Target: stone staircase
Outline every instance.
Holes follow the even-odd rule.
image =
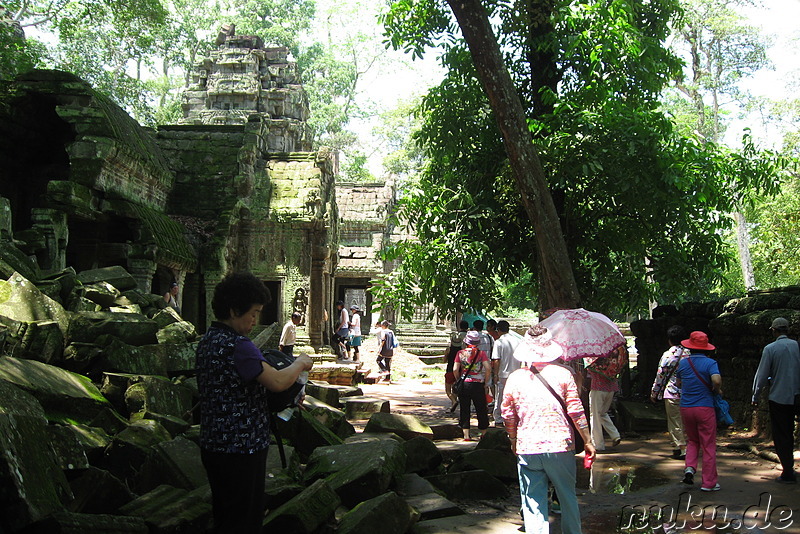
[[[401,348],[408,352],[417,356],[424,362],[429,364],[445,362],[445,355],[449,345],[449,331],[442,327],[435,327],[431,325],[427,325],[410,323],[396,324],[395,332]]]

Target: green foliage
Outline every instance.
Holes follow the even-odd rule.
[[[706,297],[711,292],[730,289],[724,277],[732,258],[723,236],[732,221],[722,214],[747,197],[746,190],[774,191],[780,160],[751,146],[739,154],[676,132],[670,119],[659,111],[659,93],[680,71],[680,61],[663,46],[678,6],[674,1],[561,2],[529,5],[519,2],[491,4],[506,59],[528,111],[528,119],[556,204],[584,306],[621,314],[645,311],[649,300],[668,302]],[[535,296],[539,283],[533,233],[523,213],[507,165],[502,142],[465,46],[457,39],[441,2],[395,2],[385,19],[390,44],[418,55],[435,42],[443,47],[441,61],[450,69],[444,81],[425,97],[419,110],[425,119],[416,137],[430,159],[416,190],[400,203],[404,221],[415,230],[418,239],[398,246],[403,262],[391,282],[375,289],[384,302],[430,301],[445,311],[470,306],[490,310],[500,299],[496,286],[484,283],[496,276],[504,284],[529,274],[524,283]],[[469,269],[448,262],[463,248],[493,251],[487,262],[474,262]],[[541,77],[541,72],[557,73],[555,80]],[[467,219],[465,213],[481,214]]]
[[[375,178],[367,167],[367,156],[361,152],[356,151],[350,153],[348,157],[341,167],[342,178],[347,181],[362,182],[374,181]]]
[[[27,39],[21,34],[21,30],[10,24],[0,21],[0,79],[12,79],[18,74],[42,66],[46,52],[44,46],[39,42],[33,39]]]

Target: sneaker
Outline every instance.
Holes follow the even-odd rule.
[[[718,483],[713,487],[709,488],[705,487],[701,487],[700,489],[707,492],[718,491],[721,489],[719,483]]]
[[[682,481],[684,484],[691,485],[693,484],[693,477],[695,473],[695,469],[691,467],[686,467],[684,474],[683,480]]]
[[[615,447],[619,445],[621,441],[621,440],[620,436],[612,441],[612,447]]]
[[[777,477],[776,477],[775,481],[782,484],[796,484],[797,482],[796,476],[794,477],[785,477],[782,475]]]

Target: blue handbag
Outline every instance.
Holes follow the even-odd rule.
[[[730,414],[730,410],[729,403],[725,400],[724,400],[720,394],[714,394],[714,404],[716,415],[718,425],[729,426],[733,424],[734,420]]]
[[[718,426],[729,426],[733,424],[734,420],[730,414],[730,407],[728,402],[722,398],[721,394],[717,393],[713,393],[713,389],[709,383],[700,376],[690,358],[689,357],[688,362],[698,379],[707,387],[712,391],[713,399],[717,422]]]

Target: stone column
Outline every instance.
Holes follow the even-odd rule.
[[[60,210],[35,208],[31,210],[32,227],[44,234],[46,246],[43,253],[36,252],[40,267],[45,270],[60,271],[66,268],[66,250],[69,232],[66,213]]]
[[[317,350],[324,345],[323,332],[327,327],[328,321],[325,320],[324,315],[327,303],[325,287],[325,269],[326,263],[330,250],[328,246],[317,243],[312,248],[309,299],[309,314],[308,333],[311,341],[311,345]]]
[[[142,258],[128,258],[128,270],[133,278],[136,280],[138,289],[145,293],[152,293],[152,282],[157,266],[156,262],[150,259]]]

